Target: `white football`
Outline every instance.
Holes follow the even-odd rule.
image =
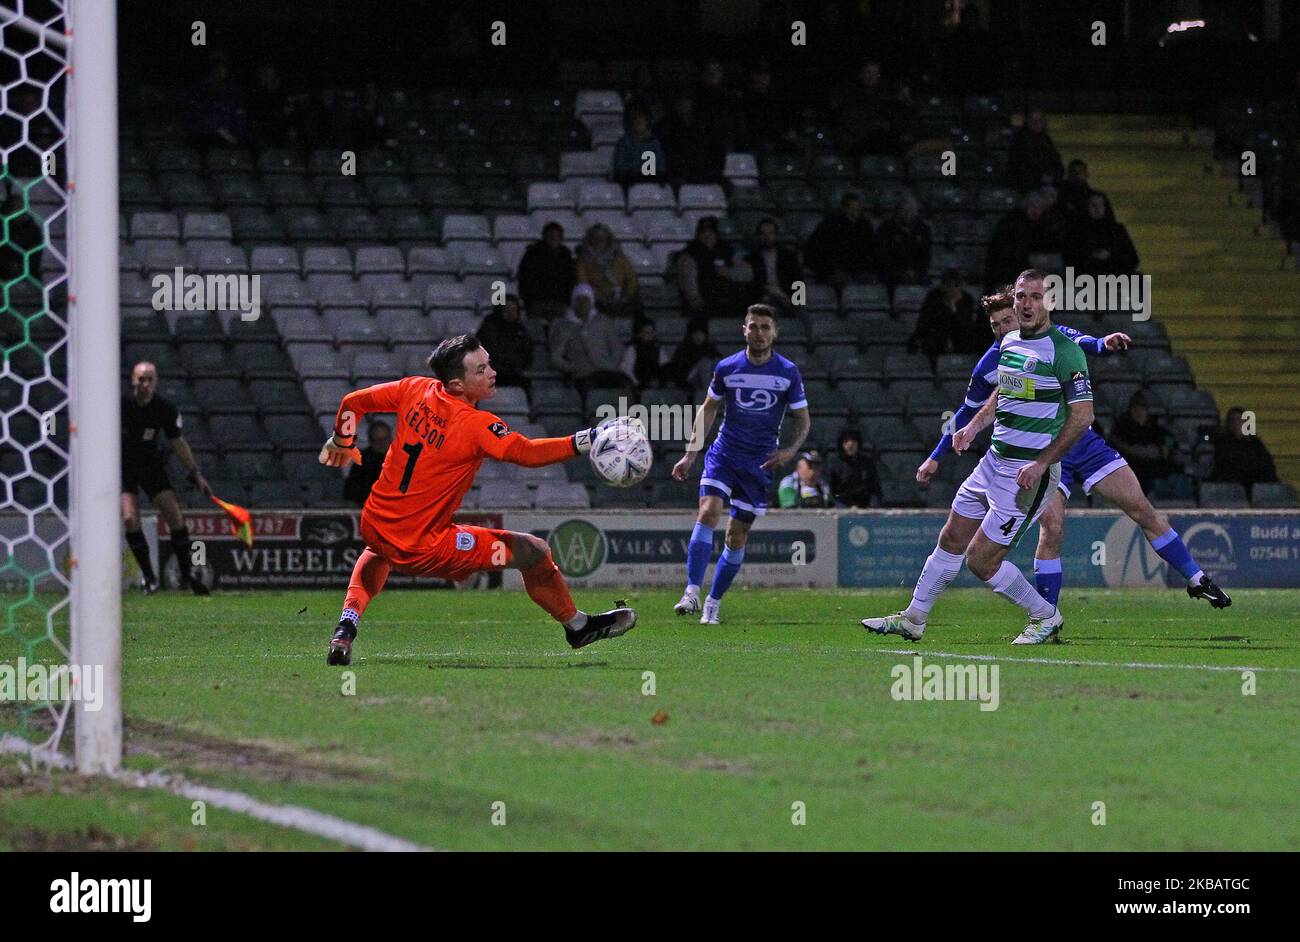
[[[613,424],[598,433],[592,445],[589,456],[593,467],[598,477],[610,486],[622,488],[639,484],[648,474],[653,458],[653,451],[648,438],[639,423],[625,424]]]

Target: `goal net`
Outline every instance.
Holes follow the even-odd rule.
[[[120,541],[116,490],[120,479],[118,397],[116,148],[115,3],[107,0],[0,0],[0,318],[0,592],[5,614],[0,626],[0,738],[6,749],[49,759],[75,715],[77,763],[85,771],[114,771],[120,759]],[[86,37],[84,50],[77,47],[77,29]],[[80,140],[83,124],[90,124],[89,140]],[[101,117],[82,121],[92,106]],[[94,254],[78,250],[97,243]]]

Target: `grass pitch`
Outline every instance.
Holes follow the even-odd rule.
[[[354,654],[355,694],[344,695],[342,671],[323,663],[341,592],[218,593],[208,600],[173,593],[125,600],[124,669],[128,767],[179,772],[197,782],[240,790],[268,802],[307,806],[439,849],[802,849],[1293,850],[1299,847],[1300,691],[1299,591],[1237,591],[1232,609],[1217,612],[1177,591],[1068,591],[1063,597],[1068,644],[1012,648],[1022,622],[1014,608],[984,590],[951,591],[942,599],[919,646],[866,634],[856,620],[904,605],[907,591],[770,591],[737,586],[723,604],[724,625],[709,628],[671,614],[677,592],[641,591],[626,596],[642,616],[631,634],[571,653],[559,628],[518,592],[393,591],[371,605]],[[15,773],[13,759],[0,758],[13,787],[0,788],[0,848],[134,846],[186,849],[304,849],[339,845],[214,810],[203,828],[192,826],[190,802],[174,796]],[[973,663],[999,667],[999,706],[987,712],[976,702],[894,700],[892,670],[917,654],[928,664]],[[590,609],[604,608],[615,595],[585,590],[576,599]],[[0,638],[0,661],[14,661],[17,649]],[[1243,693],[1245,668],[1254,669],[1254,693]]]

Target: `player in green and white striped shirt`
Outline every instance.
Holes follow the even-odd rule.
[[[1038,593],[1006,555],[1041,514],[1060,480],[1060,459],[1094,421],[1088,366],[1082,350],[1051,324],[1042,271],[1028,269],[1016,279],[1013,305],[1021,327],[1001,339],[997,389],[971,421],[953,435],[953,450],[962,453],[990,422],[994,422],[993,445],[959,489],[935,550],[925,563],[908,609],[885,617],[863,619],[862,624],[871,631],[920,640],[930,608],[966,562],[971,572],[1028,613],[1029,623],[1014,644],[1032,644],[1058,639],[1063,620],[1059,610]]]

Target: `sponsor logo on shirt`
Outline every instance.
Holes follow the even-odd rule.
[[[498,421],[490,424],[488,429],[499,438],[503,438],[510,434],[510,430],[506,423]]]
[[[1072,398],[1077,398],[1091,395],[1090,381],[1087,373],[1080,371],[1076,371],[1071,374],[1070,383],[1070,393]]]
[[[1003,395],[1014,398],[1031,399],[1035,398],[1035,382],[1033,378],[1021,376],[1013,372],[999,371],[998,378],[999,391]]]
[[[763,389],[748,390],[742,389],[736,389],[735,398],[736,404],[743,410],[756,412],[767,411],[777,402],[777,395],[771,391]]]

